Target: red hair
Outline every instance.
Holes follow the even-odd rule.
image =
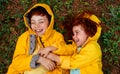
[[[95,35],[97,31],[97,23],[93,21],[88,18],[80,17],[76,17],[78,18],[75,18],[73,22],[72,27],[75,26],[81,25],[83,27],[86,34],[91,37]]]
[[[46,8],[44,8],[40,6],[33,8],[28,14],[29,23],[31,23],[31,21],[30,21],[32,16],[34,15],[38,15],[45,16],[46,14],[46,18],[47,16],[49,23],[51,19],[51,17],[45,9]]]

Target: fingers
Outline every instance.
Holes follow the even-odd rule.
[[[43,57],[47,57],[49,53],[45,53],[44,55],[43,53]]]
[[[43,57],[45,53],[44,52],[42,48],[41,50],[38,51],[40,52],[38,52],[40,56],[42,56]]]
[[[50,64],[48,66],[48,70],[54,70],[55,68],[55,63],[54,62],[50,62]]]
[[[47,57],[48,53],[50,52],[45,49],[41,48],[38,53],[39,53],[39,55],[43,57]]]
[[[47,57],[48,53],[40,53],[39,55],[43,57]]]
[[[42,57],[40,59],[40,63],[48,70],[54,70],[56,65],[54,62],[46,58]]]

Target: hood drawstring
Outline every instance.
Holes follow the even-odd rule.
[[[41,39],[41,37],[39,37],[41,43],[43,48],[45,48],[45,47]]]

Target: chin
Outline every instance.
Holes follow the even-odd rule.
[[[81,47],[81,45],[77,45],[77,47]]]
[[[77,45],[78,48],[80,45]]]
[[[42,35],[38,34],[36,35],[40,36]]]

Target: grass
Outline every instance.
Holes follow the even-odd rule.
[[[99,42],[101,46],[103,54],[103,63],[106,65],[103,65],[103,68],[104,74],[110,74],[113,66],[118,67],[120,67],[120,62],[119,58],[120,54],[120,17],[120,6],[115,5],[113,4],[109,4],[104,10],[104,8],[100,10],[99,8],[101,6],[105,6],[103,5],[107,2],[104,0],[98,0],[96,3],[96,7],[92,6],[91,1],[89,2],[90,1],[79,0],[79,4],[82,6],[84,6],[75,10],[77,10],[76,12],[82,11],[85,5],[86,7],[86,9],[93,9],[97,8],[98,10],[102,12],[99,15],[100,18],[103,23],[104,23],[101,38],[100,36]],[[9,65],[11,62],[13,54],[16,44],[17,39],[19,35],[20,35],[26,30],[23,19],[22,17],[25,11],[35,4],[31,1],[27,0],[20,0],[19,3],[22,8],[23,6],[23,10],[22,12],[16,12],[15,14],[11,14],[11,11],[6,9],[8,4],[9,6],[10,2],[9,0],[0,0],[0,17],[2,14],[2,17],[0,21],[0,50],[1,48],[0,55],[0,74],[5,74],[7,70]],[[55,19],[55,24],[54,28],[58,31],[62,33],[66,32],[64,31],[66,30],[61,28],[61,26],[63,26],[62,22],[64,21],[66,16],[70,14],[73,14],[73,6],[74,0],[37,0],[36,4],[37,3],[45,3],[51,6],[52,9],[54,13]],[[114,0],[109,0],[112,2],[114,2]],[[18,22],[16,25],[16,21]],[[19,11],[19,9],[17,10]]]

